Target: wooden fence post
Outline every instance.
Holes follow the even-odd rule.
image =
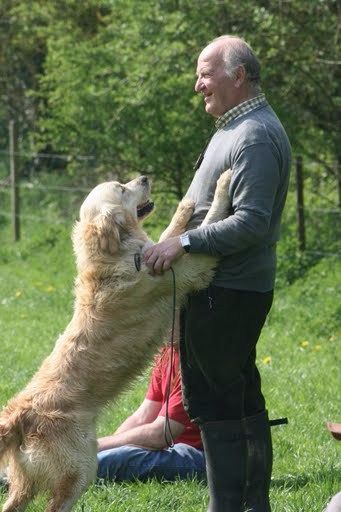
[[[12,221],[13,237],[14,241],[18,241],[20,238],[20,213],[19,190],[17,179],[17,159],[18,145],[17,128],[14,120],[10,120],[9,125],[9,149],[10,169],[11,191],[11,215]]]
[[[296,157],[296,189],[297,211],[297,220],[298,232],[299,250],[303,252],[306,247],[305,225],[304,210],[304,199],[303,176],[303,160],[301,156]]]

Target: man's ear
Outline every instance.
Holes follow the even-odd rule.
[[[101,251],[112,255],[118,252],[120,245],[120,227],[124,220],[124,215],[122,210],[118,205],[113,207],[103,207],[101,211],[94,220],[99,247]]]
[[[235,71],[235,82],[234,84],[236,88],[240,88],[244,83],[246,79],[246,71],[244,66],[242,65],[240,65]]]

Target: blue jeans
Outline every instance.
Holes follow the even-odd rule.
[[[97,478],[119,482],[137,480],[146,480],[150,478],[155,478],[159,480],[173,481],[178,478],[180,479],[197,478],[202,480],[206,480],[205,460],[203,451],[182,443],[176,443],[174,447],[156,451],[149,450],[129,445],[102,451],[97,454],[98,467],[97,474]]]

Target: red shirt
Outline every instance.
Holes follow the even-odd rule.
[[[171,388],[168,406],[168,414],[169,418],[184,425],[185,431],[174,440],[175,443],[184,443],[199,449],[203,449],[200,433],[199,429],[196,424],[191,422],[183,406],[182,400],[181,381],[179,367],[179,352],[174,348],[174,362],[172,370],[171,383]],[[162,352],[160,356],[157,356],[146,395],[146,398],[153,401],[162,402],[162,406],[158,416],[166,417],[166,397],[169,371],[170,349],[168,345]]]

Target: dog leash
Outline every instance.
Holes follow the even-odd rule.
[[[205,145],[203,149],[199,155],[193,167],[193,170],[196,172],[199,168],[200,167],[205,155],[206,151],[216,129],[215,125],[214,124],[210,131],[209,135],[205,143]]]
[[[164,434],[164,438],[166,443],[168,447],[172,448],[174,445],[174,441],[171,430],[169,415],[169,402],[171,389],[171,385],[172,375],[174,367],[174,337],[175,329],[176,307],[176,281],[174,268],[170,267],[172,273],[173,287],[172,317],[172,325],[170,343],[171,348],[170,349],[169,367],[168,380],[166,390],[166,409],[165,413]]]
[[[169,412],[169,401],[171,389],[171,385],[172,375],[174,367],[174,341],[175,325],[176,303],[176,282],[174,269],[170,267],[172,273],[173,287],[172,316],[172,324],[170,344],[171,346],[170,351],[169,366],[169,370],[168,379],[166,387],[166,407],[165,416],[164,433],[164,437],[166,444],[170,448],[174,446],[174,440],[172,434],[170,425]],[[139,272],[141,269],[141,253],[134,253],[134,263],[136,271]]]

